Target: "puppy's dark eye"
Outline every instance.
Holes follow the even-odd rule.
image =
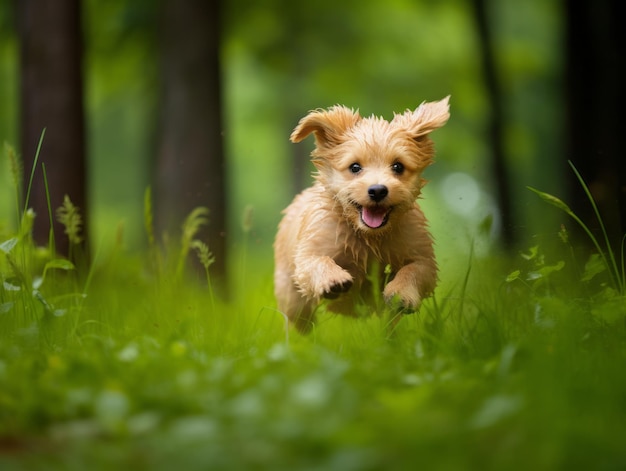
[[[392,164],[391,168],[394,173],[398,175],[400,175],[404,172],[405,168],[403,164],[399,162],[395,162],[397,163]]]
[[[362,169],[361,165],[357,163],[354,163],[350,165],[349,169],[351,173],[356,174],[360,173],[362,170]]]

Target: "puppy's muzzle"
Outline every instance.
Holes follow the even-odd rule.
[[[377,229],[382,227],[387,223],[389,214],[393,208],[382,203],[387,197],[389,193],[387,186],[380,184],[373,184],[368,189],[368,194],[370,201],[374,204],[363,206],[357,205],[360,213],[361,219],[364,225],[371,229]]]

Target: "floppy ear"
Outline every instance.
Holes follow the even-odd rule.
[[[295,143],[299,142],[305,138],[311,133],[315,133],[316,143],[318,147],[328,147],[339,144],[343,141],[342,137],[346,131],[352,127],[361,119],[358,112],[339,105],[335,105],[328,110],[319,110],[313,111],[303,118],[300,121],[290,136],[290,140]]]
[[[400,115],[396,114],[391,122],[406,130],[414,140],[425,135],[444,125],[450,117],[449,108],[449,101],[450,95],[441,100],[434,102],[424,102],[414,111],[407,110],[404,114]]]

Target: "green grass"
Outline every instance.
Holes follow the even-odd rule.
[[[211,252],[194,241],[193,216],[169,260],[152,244],[146,254],[131,254],[117,246],[97,255],[88,273],[78,273],[73,265],[32,244],[29,235],[29,212],[25,212],[20,230],[0,236],[0,464],[1,470],[164,469],[275,470],[534,469],[624,469],[626,465],[626,302],[606,247],[603,258],[576,259],[562,230],[563,251],[546,254],[536,245],[512,259],[503,256],[468,260],[442,272],[442,283],[434,298],[426,301],[420,313],[405,317],[390,336],[384,315],[353,320],[324,314],[311,335],[305,337],[285,328],[283,316],[275,310],[271,279],[271,260],[244,247],[230,264],[238,270],[232,282],[235,294],[226,302],[213,292],[210,281]],[[203,257],[204,272],[191,276],[183,265],[190,255]],[[147,192],[146,221],[150,240],[150,206]]]

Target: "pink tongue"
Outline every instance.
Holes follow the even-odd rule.
[[[383,225],[385,218],[387,214],[387,209],[382,207],[375,207],[369,208],[367,207],[363,207],[362,212],[362,219],[365,224],[371,228],[377,228]]]

